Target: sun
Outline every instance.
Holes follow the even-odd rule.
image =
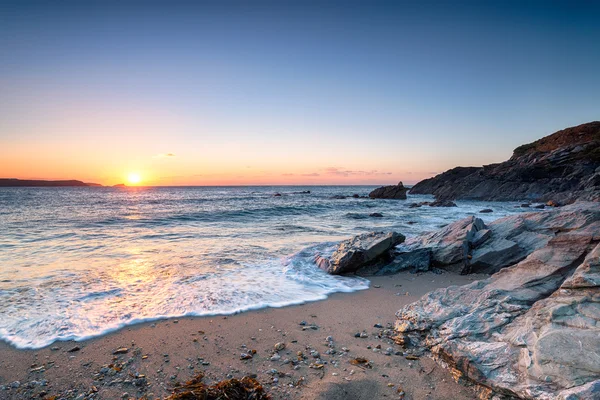
[[[127,178],[129,183],[135,185],[140,183],[141,181],[141,177],[139,173],[130,173]]]

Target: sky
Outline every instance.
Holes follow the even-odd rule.
[[[76,179],[108,185],[126,182],[136,173],[144,185],[392,184],[411,184],[458,165],[482,165],[508,160],[514,148],[564,128],[600,119],[600,3],[591,1],[450,2],[404,1],[387,2],[325,1],[234,2],[124,1],[33,2],[24,0],[12,2],[0,1],[0,176],[27,179]]]

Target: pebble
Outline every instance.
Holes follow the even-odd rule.
[[[76,346],[68,350],[68,352],[76,352],[82,349],[78,346]]]
[[[278,342],[280,343],[276,343],[274,346],[275,351],[280,351],[285,349],[286,348],[286,344],[282,342]]]
[[[128,353],[129,349],[125,347],[120,347],[122,348],[119,348],[113,352],[114,355],[123,354],[124,354]]]
[[[279,354],[275,353],[275,355],[274,353],[270,359],[272,361],[278,361],[282,358],[281,357]]]
[[[299,325],[302,326],[306,326],[307,324],[307,322],[303,320],[300,322],[299,321]]]
[[[314,350],[313,349],[310,353],[313,358],[319,358],[320,355],[318,351]]]
[[[374,328],[383,328],[383,326],[381,324],[377,323],[375,325],[374,323]]]
[[[15,389],[20,387],[21,384],[20,381],[15,381],[9,384],[10,387]]]

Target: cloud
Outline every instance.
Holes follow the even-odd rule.
[[[373,176],[392,175],[392,172],[381,172],[377,170],[371,170],[367,171],[361,170],[348,170],[341,168],[329,167],[324,170],[326,174],[331,175],[346,177],[353,176]]]
[[[300,176],[309,177],[315,177],[320,176],[320,174],[315,172],[316,173],[309,173],[303,174]]]
[[[154,156],[152,157],[154,158],[168,158],[175,157],[175,154],[171,153],[160,153],[162,154],[158,154]]]
[[[282,176],[295,176],[295,174],[291,173],[283,173]]]

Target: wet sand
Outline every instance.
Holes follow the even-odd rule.
[[[393,324],[396,310],[436,288],[469,283],[482,277],[471,275],[467,277],[449,273],[438,275],[431,273],[419,274],[402,273],[392,276],[371,278],[371,288],[354,293],[332,295],[327,300],[276,309],[264,309],[230,316],[190,317],[138,324],[101,337],[81,342],[59,342],[40,350],[19,350],[0,342],[0,399],[58,398],[75,399],[164,398],[170,394],[175,383],[184,382],[200,372],[205,374],[207,384],[232,377],[255,376],[274,399],[465,399],[476,399],[475,394],[468,388],[454,382],[449,372],[425,356],[415,360],[406,359],[402,348],[388,338],[377,335]],[[359,357],[368,359],[372,368],[351,365],[350,360]],[[273,360],[274,346],[284,342],[285,348]],[[251,359],[240,360],[242,352],[248,354],[257,351]],[[366,332],[367,338],[354,337],[358,332]],[[302,352],[304,356],[299,362],[297,352]],[[393,350],[391,355],[384,354],[389,347]],[[114,354],[120,348],[123,354]]]

